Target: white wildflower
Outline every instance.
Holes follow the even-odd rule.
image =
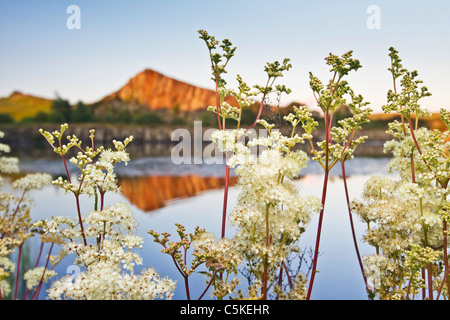
[[[26,283],[27,288],[30,289],[34,288],[36,286],[40,283],[41,279],[44,283],[48,282],[49,279],[57,275],[57,273],[53,270],[47,269],[44,267],[38,267],[36,268],[30,269],[26,271],[23,277]]]
[[[51,175],[44,173],[32,173],[28,174],[23,177],[16,180],[12,183],[13,188],[18,189],[27,190],[34,189],[38,190],[45,186],[50,185],[52,181],[52,179]]]

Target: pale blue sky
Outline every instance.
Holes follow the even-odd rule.
[[[376,111],[386,101],[386,91],[392,87],[391,79],[387,69],[389,65],[388,48],[393,45],[399,52],[406,68],[419,70],[419,76],[434,96],[424,100],[422,105],[430,109],[449,108],[449,86],[447,76],[450,71],[450,1],[390,1],[362,0],[248,1],[242,0],[212,1],[92,0],[0,0],[0,97],[7,96],[14,90],[54,99],[56,93],[74,103],[81,100],[87,103],[94,102],[124,85],[131,77],[146,68],[152,68],[174,78],[204,87],[213,88],[206,46],[198,37],[197,29],[205,29],[219,40],[228,37],[237,48],[235,57],[229,62],[229,85],[235,85],[234,77],[238,73],[251,85],[265,83],[263,68],[266,62],[291,58],[293,67],[280,82],[292,89],[291,95],[284,97],[283,102],[301,101],[313,106],[308,80],[309,70],[327,82],[329,75],[324,60],[328,53],[341,54],[351,49],[364,67],[347,78],[355,91],[362,94]],[[81,11],[81,30],[69,30],[65,24],[70,15],[66,13],[67,6],[78,5]],[[371,4],[380,8],[380,29],[368,29],[366,23],[370,15],[366,10]]]

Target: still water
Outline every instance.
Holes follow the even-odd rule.
[[[169,257],[160,253],[161,248],[146,231],[152,229],[158,232],[168,232],[176,236],[175,223],[182,223],[190,233],[197,225],[220,237],[222,208],[224,166],[220,164],[214,165],[198,164],[174,165],[169,157],[145,157],[130,161],[126,166],[116,167],[122,189],[121,194],[107,194],[106,205],[119,201],[129,203],[139,222],[139,232],[144,239],[143,248],[140,252],[144,262],[143,267],[153,267],[162,275],[178,281],[174,299],[185,299],[185,294],[183,281]],[[367,299],[363,281],[354,249],[340,168],[336,167],[331,171],[320,246],[320,254],[317,267],[319,272],[316,276],[311,299]],[[76,216],[75,207],[75,198],[52,185],[41,190],[30,193],[35,202],[31,215],[33,220],[49,218],[54,215],[65,215]],[[392,175],[386,171],[387,158],[357,158],[346,163],[347,180],[351,200],[359,198],[364,184],[370,176],[375,174]],[[315,162],[310,162],[308,167],[302,171],[302,177],[296,181],[304,195],[314,195],[320,198],[322,190],[323,176],[321,169]],[[47,172],[57,176],[64,173],[62,165],[57,159],[40,160],[21,158],[21,167],[23,171]],[[315,216],[301,240],[302,248],[314,248],[318,217]],[[204,290],[204,278],[200,275],[195,275],[191,281],[191,298],[196,299]],[[68,256],[55,270],[62,276],[73,271],[71,264],[72,257]],[[228,204],[229,212],[234,207],[239,190],[233,185],[229,191]],[[92,198],[81,198],[83,213],[93,209]],[[357,236],[360,240],[365,227],[354,217]],[[371,248],[360,241],[359,247],[361,254],[373,253]],[[37,251],[38,244],[31,243],[31,251]],[[40,298],[46,299],[43,291]],[[227,230],[228,236],[233,230]]]

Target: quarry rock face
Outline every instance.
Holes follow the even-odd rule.
[[[214,91],[207,89],[194,86],[182,81],[171,78],[153,70],[146,69],[129,80],[128,83],[117,91],[106,97],[101,102],[106,102],[112,100],[118,100],[129,103],[133,103],[149,107],[151,110],[172,109],[176,108],[178,111],[185,112],[201,110],[205,110],[208,106],[216,104],[216,96]]]

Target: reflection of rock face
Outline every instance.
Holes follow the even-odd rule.
[[[153,176],[125,178],[120,179],[120,185],[122,189],[122,194],[134,205],[144,211],[151,211],[163,207],[167,201],[173,199],[193,196],[203,191],[220,188],[224,186],[226,180],[222,177],[205,177],[194,175],[185,175],[183,176]],[[236,178],[234,177],[230,177],[230,185],[234,185]]]

